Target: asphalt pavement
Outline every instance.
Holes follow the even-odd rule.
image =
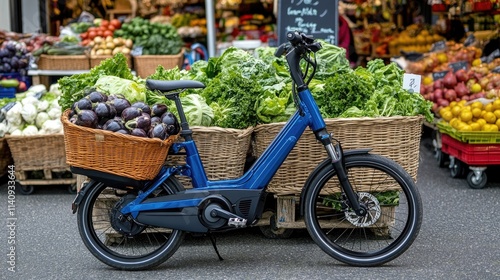
[[[10,205],[5,177],[0,188],[0,260],[0,279],[169,279],[342,279],[500,279],[500,236],[499,232],[500,188],[500,178],[497,166],[491,166],[487,169],[488,183],[484,189],[471,189],[464,179],[451,178],[449,168],[439,168],[434,156],[429,134],[425,134],[421,144],[418,180],[417,184],[423,198],[424,212],[422,228],[418,237],[410,249],[397,259],[381,267],[361,268],[347,266],[329,257],[315,245],[305,230],[296,230],[289,239],[266,239],[256,227],[216,235],[219,252],[225,260],[219,261],[208,238],[189,236],[170,260],[152,270],[137,272],[119,271],[106,266],[92,256],[81,241],[76,224],[76,215],[72,214],[70,208],[74,195],[68,193],[66,187],[56,186],[37,187],[32,195],[15,194],[15,201]],[[12,209],[17,220],[8,219]],[[14,258],[10,247],[15,239]],[[16,272],[11,271],[14,263]]]

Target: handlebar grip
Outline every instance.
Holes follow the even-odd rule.
[[[300,33],[296,31],[291,31],[287,33],[287,40],[294,46],[301,42],[302,42],[302,37]]]

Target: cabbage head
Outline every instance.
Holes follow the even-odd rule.
[[[180,98],[181,102],[189,124],[193,126],[211,126],[214,117],[214,113],[211,107],[208,106],[204,98],[198,94],[190,94]]]
[[[96,90],[108,95],[113,94],[121,94],[132,104],[139,101],[146,102],[146,88],[145,84],[141,84],[134,81],[114,76],[101,76],[97,81],[95,85]]]

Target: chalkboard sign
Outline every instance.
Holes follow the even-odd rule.
[[[450,71],[441,71],[439,72],[433,72],[432,75],[434,81],[444,78],[444,76]]]
[[[493,73],[500,73],[500,66],[498,66],[494,68],[490,71]]]
[[[467,70],[468,65],[467,61],[457,61],[459,62],[449,63],[449,67],[455,72],[461,69],[466,70]]]
[[[465,45],[463,46],[470,46],[476,42],[476,39],[474,35],[472,34],[470,34],[466,39],[463,44]]]
[[[445,50],[447,49],[446,42],[447,41],[441,40],[443,41],[434,42],[436,43],[432,44],[431,49],[430,51],[433,52]]]
[[[312,36],[316,39],[322,39],[331,44],[338,45],[338,0],[279,0],[278,5],[278,14],[277,18],[278,26],[278,44],[287,43],[286,34],[290,31],[299,31]]]

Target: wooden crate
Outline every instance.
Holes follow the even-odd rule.
[[[182,51],[176,55],[148,55],[134,56],[133,59],[134,68],[138,76],[142,78],[145,78],[153,74],[158,66],[160,65],[167,69],[171,69],[177,67],[181,69],[184,58],[184,54]]]

